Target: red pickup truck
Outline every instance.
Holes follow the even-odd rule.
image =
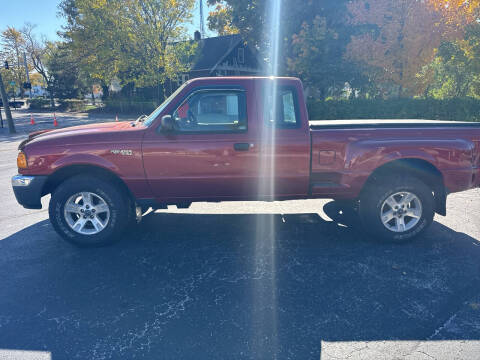
[[[140,218],[143,211],[151,207],[156,209],[171,205],[186,208],[193,202],[203,202],[329,198],[348,202],[357,210],[366,230],[374,236],[391,241],[401,242],[418,236],[431,224],[435,213],[446,215],[446,195],[480,186],[480,123],[429,121],[389,121],[379,120],[351,121],[309,121],[301,82],[295,78],[226,77],[196,79],[186,83],[149,116],[144,116],[133,122],[116,122],[90,125],[33,133],[19,145],[18,166],[20,174],[12,178],[13,189],[19,203],[27,208],[41,209],[40,197],[51,193],[49,215],[54,228],[64,239],[81,246],[96,246],[115,241],[126,227]]]

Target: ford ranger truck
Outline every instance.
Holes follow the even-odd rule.
[[[33,133],[19,145],[18,173],[11,181],[18,203],[29,209],[41,209],[41,197],[50,194],[49,215],[53,227],[66,240],[80,246],[98,246],[113,242],[149,208],[157,209],[172,205],[186,209],[192,202],[261,201],[327,198],[349,203],[357,211],[367,233],[387,241],[404,242],[422,234],[432,222],[435,213],[446,215],[446,195],[480,187],[480,123],[408,120],[309,121],[301,82],[294,78],[226,77],[194,79],[184,84],[151,114],[132,122],[115,122],[72,127]]]

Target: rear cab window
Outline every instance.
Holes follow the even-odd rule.
[[[272,86],[266,86],[263,91],[264,97],[263,95],[264,122],[279,129],[296,129],[301,127],[301,121],[296,88],[289,86],[279,86],[275,89],[272,89]]]

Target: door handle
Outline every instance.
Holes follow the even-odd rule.
[[[238,143],[234,144],[234,150],[237,151],[249,151],[250,147],[250,144],[248,143]]]

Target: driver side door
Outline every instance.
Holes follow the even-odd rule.
[[[258,151],[248,123],[249,117],[254,116],[255,109],[247,109],[247,93],[245,89],[237,88],[212,88],[210,89],[195,89],[176,105],[171,114],[175,122],[175,130],[166,134],[159,131],[153,132],[144,140],[143,151],[145,172],[155,198],[159,201],[205,200],[246,198],[255,193],[258,181]]]

